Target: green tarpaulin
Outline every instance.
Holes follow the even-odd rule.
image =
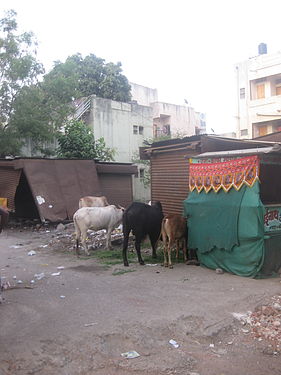
[[[252,188],[244,186],[238,191],[232,189],[226,193],[221,189],[218,193],[211,191],[209,193],[193,191],[184,202],[184,214],[189,216],[188,222],[189,232],[189,236],[188,245],[190,249],[197,249],[198,260],[207,267],[213,269],[220,268],[237,275],[251,277],[258,277],[264,261],[265,248],[264,247],[264,224],[263,220],[265,210],[259,195],[259,184],[257,181]]]

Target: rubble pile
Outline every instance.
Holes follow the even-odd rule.
[[[275,352],[281,352],[281,295],[272,297],[272,302],[267,305],[262,305],[249,315],[248,321],[250,325],[251,329],[251,335],[259,341],[265,340],[269,342]]]
[[[60,223],[51,239],[47,245],[55,250],[63,249],[68,251],[72,251],[76,247],[74,224],[69,224],[64,226]],[[106,230],[93,231],[89,229],[87,235],[87,241],[89,249],[94,250],[105,248],[106,240]],[[123,228],[119,227],[112,231],[111,237],[111,241],[112,245],[119,245],[123,243],[123,236],[122,229]]]

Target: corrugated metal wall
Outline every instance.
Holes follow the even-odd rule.
[[[126,208],[131,203],[133,199],[132,184],[132,175],[110,174],[98,174],[101,188],[102,194],[106,196],[109,203],[110,204],[120,205]]]
[[[14,200],[17,187],[18,186],[21,173],[21,170],[16,170],[13,168],[1,167],[0,170],[0,197],[3,197],[8,199],[8,208],[13,211],[15,210],[15,202]]]
[[[178,150],[174,151],[169,151],[154,153],[151,158],[151,194],[153,202],[160,201],[163,207],[164,214],[182,214],[183,210],[183,202],[187,197],[189,190],[188,184],[189,174],[189,164],[186,150]],[[193,156],[189,151],[188,156]]]

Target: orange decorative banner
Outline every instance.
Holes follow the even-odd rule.
[[[203,189],[207,193],[212,189],[217,193],[222,187],[225,192],[228,192],[233,186],[237,191],[245,184],[250,187],[259,179],[259,160],[257,155],[227,161],[211,163],[192,163],[192,159],[190,162],[189,179],[189,188],[191,192],[196,189],[199,194]]]

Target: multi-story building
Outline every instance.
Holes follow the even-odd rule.
[[[196,112],[191,106],[185,105],[177,105],[158,101],[158,94],[157,89],[150,88],[133,83],[130,83],[132,90],[132,99],[141,105],[150,106],[153,110],[153,135],[154,139],[163,136],[170,135],[174,137],[183,136],[188,136],[196,134],[202,134],[206,133],[206,117],[204,113]]]
[[[188,136],[205,132],[205,115],[199,112],[195,112],[193,108],[188,106],[183,106],[159,102],[157,90],[131,83],[132,93],[132,101],[129,103],[118,102],[108,99],[99,98],[93,95],[76,101],[77,106],[75,118],[84,120],[92,129],[96,139],[104,138],[106,146],[112,148],[116,151],[115,157],[115,161],[127,163],[139,160],[139,149],[143,144],[144,141],[152,142],[153,139],[165,135],[179,136],[180,135]],[[133,177],[134,199],[137,200],[146,201],[150,200],[150,186],[147,185],[147,176],[149,173],[149,167],[139,161],[138,166],[138,176]]]
[[[267,54],[267,44],[261,43],[258,49],[259,54],[243,62],[236,64],[237,100],[237,126],[236,128],[237,138],[253,138],[276,132],[281,131],[281,51],[274,54]]]
[[[121,163],[130,163],[139,159],[139,147],[143,146],[144,140],[153,138],[153,112],[151,107],[137,104],[136,102],[127,103],[119,102],[108,99],[100,98],[93,95],[87,98],[83,98],[76,102],[77,106],[75,118],[82,119],[90,126],[94,133],[95,139],[104,138],[106,146],[115,150],[115,161]],[[147,171],[147,166],[138,163],[138,175],[133,177],[133,192],[135,200],[146,201],[150,200],[150,187],[146,185],[145,178]]]

